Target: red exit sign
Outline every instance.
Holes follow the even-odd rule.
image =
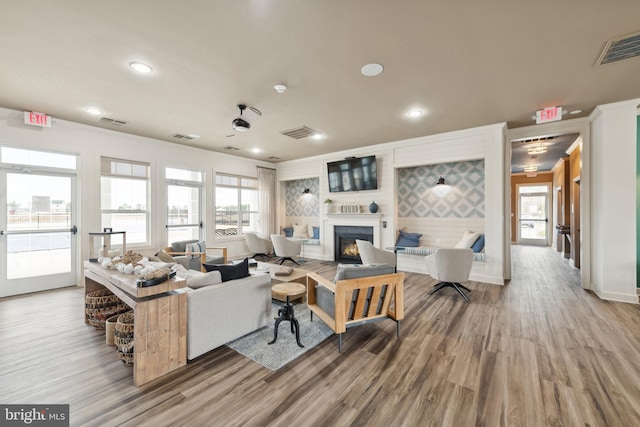
[[[24,112],[24,123],[30,125],[42,127],[51,127],[51,117],[43,113],[33,112]]]
[[[549,122],[558,121],[562,119],[562,107],[550,107],[540,110],[536,111],[536,124],[539,124]]]

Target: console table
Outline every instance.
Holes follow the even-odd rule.
[[[107,288],[130,307],[134,313],[134,346],[133,381],[136,386],[140,386],[180,367],[186,365],[187,341],[187,294],[182,288],[186,287],[186,279],[175,277],[155,286],[140,288],[136,286],[137,276],[124,274],[103,268],[101,264],[85,261],[85,294],[100,289]],[[85,314],[85,323],[88,321]]]

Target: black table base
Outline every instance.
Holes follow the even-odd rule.
[[[277,339],[278,335],[278,328],[281,322],[285,320],[290,322],[291,328],[291,332],[295,334],[297,344],[301,347],[305,347],[300,341],[299,327],[299,323],[294,314],[294,307],[291,305],[288,294],[286,300],[286,304],[282,308],[278,310],[279,317],[276,319],[274,329],[274,336],[273,340],[268,343],[270,345],[275,343]]]

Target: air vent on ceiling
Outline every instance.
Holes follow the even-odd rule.
[[[180,134],[176,134],[171,137],[177,139],[183,139],[190,140],[197,139],[193,137],[188,135]]]
[[[524,144],[528,144],[534,142],[547,142],[552,141],[552,140],[557,138],[557,136],[550,136],[546,137],[539,137],[521,140],[517,142]]]
[[[320,133],[306,126],[301,127],[281,132],[284,135],[296,139],[300,139],[314,135]]]
[[[268,159],[275,160],[280,160],[280,157],[274,156],[269,156]]]
[[[613,62],[615,62],[634,57],[640,56],[640,32],[630,34],[618,37],[608,41],[607,42],[603,51],[595,65],[597,66]]]
[[[236,147],[231,146],[228,146],[224,147],[224,149],[232,151],[239,151],[240,149]]]
[[[120,120],[110,118],[106,117],[102,117],[98,120],[101,122],[106,124],[110,124],[116,126],[122,126],[128,124],[128,122]]]

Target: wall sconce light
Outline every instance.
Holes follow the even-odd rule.
[[[310,190],[309,188],[305,188],[303,192],[303,196],[304,195],[310,194]]]
[[[450,186],[446,184],[444,177],[440,176],[435,186],[432,191],[438,198],[442,198],[446,197],[451,190]]]

